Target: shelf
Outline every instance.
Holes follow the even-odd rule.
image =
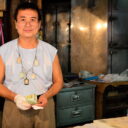
[[[106,111],[110,110],[114,110],[114,111],[122,109],[127,109],[128,108],[128,104],[122,104],[118,106],[108,106],[104,109],[108,110]]]

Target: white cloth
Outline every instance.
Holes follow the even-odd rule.
[[[36,105],[32,105],[32,108],[35,110],[43,109],[44,108]]]
[[[29,72],[28,77],[30,79],[29,81],[29,85],[24,85],[24,81],[19,75],[22,70],[22,65],[17,63],[18,54],[17,39],[14,40],[9,42],[5,44],[0,47],[0,55],[2,58],[5,65],[5,79],[4,83],[7,87],[8,88],[14,92],[19,94],[23,96],[34,94],[39,95],[47,91],[48,89],[52,84],[52,66],[54,58],[58,50],[51,45],[43,41],[39,40],[39,43],[37,49],[37,59],[39,62],[39,66],[34,66],[33,69],[34,73],[36,73],[36,79],[32,79],[31,76],[31,72]],[[23,64],[25,68],[27,70],[31,68],[35,55],[36,48],[31,49],[27,49],[19,47],[22,60]]]
[[[31,105],[28,103],[27,102],[25,98],[26,97],[24,97],[20,95],[16,95],[14,99],[14,103],[15,102],[17,107],[22,110],[27,110],[31,108]]]

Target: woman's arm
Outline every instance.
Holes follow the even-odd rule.
[[[1,55],[0,58],[0,96],[1,96],[8,99],[13,100],[15,99],[13,98],[17,95],[15,93],[11,91],[7,88],[5,88],[7,87],[3,85],[3,81],[5,73],[5,66],[3,62]],[[10,75],[10,77],[11,77],[11,76]]]
[[[56,55],[54,59],[53,66],[53,83],[51,87],[52,88],[48,88],[50,89],[45,93],[39,97],[39,102],[38,100],[39,104],[37,105],[41,106],[45,106],[47,103],[47,99],[48,99],[53,96],[55,95],[62,89],[63,85],[63,78],[61,69],[58,56]]]
[[[63,78],[61,69],[58,57],[56,54],[53,64],[53,83],[51,87],[44,95],[48,98],[49,98],[55,95],[62,89],[63,85]]]

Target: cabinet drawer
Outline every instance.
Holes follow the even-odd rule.
[[[59,107],[64,107],[62,108],[70,107],[75,105],[79,105],[82,104],[87,105],[94,104],[94,88],[89,88],[85,89],[80,89],[71,91],[59,92],[61,93],[57,94],[56,99],[57,103],[56,101],[56,106]]]
[[[65,109],[57,109],[56,113],[57,123],[56,121],[57,125],[57,126],[61,126],[70,125],[78,123],[80,123],[88,121],[92,121],[94,118],[94,107],[90,105],[88,106],[76,107]]]

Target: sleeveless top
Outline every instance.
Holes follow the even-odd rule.
[[[31,72],[29,73],[28,74],[29,81],[29,85],[24,85],[24,79],[19,77],[21,76],[19,75],[22,71],[22,64],[18,64],[17,62],[18,54],[18,46],[17,44],[18,40],[16,39],[5,44],[0,47],[0,56],[1,56],[5,66],[5,75],[4,84],[7,88],[16,93],[24,96],[32,94],[40,95],[44,93],[49,89],[53,82],[52,81],[52,65],[55,57],[57,53],[57,49],[55,48],[51,45],[43,41],[39,40],[38,43],[39,41],[37,48],[37,54],[36,51],[36,48],[30,49],[26,49],[19,46],[19,49],[23,64],[25,69],[28,70],[32,67],[34,58],[35,56],[35,52],[39,65],[37,66],[33,66],[33,71],[36,75],[36,78],[34,79],[33,80],[30,76]]]

